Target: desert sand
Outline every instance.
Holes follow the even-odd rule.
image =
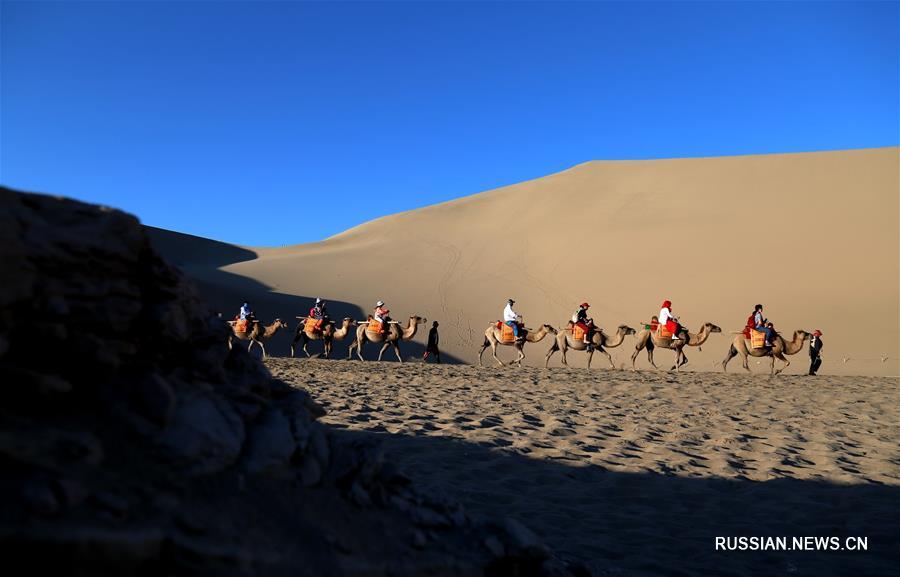
[[[897,379],[876,377],[754,377],[727,375],[495,368],[386,363],[351,363],[319,360],[271,359],[266,364],[276,378],[308,390],[328,410],[322,421],[364,438],[374,435],[384,441],[388,458],[398,463],[413,481],[463,504],[470,514],[488,517],[511,516],[524,522],[554,549],[592,565],[603,575],[884,575],[894,571],[900,558],[897,498],[900,487],[900,409]],[[869,552],[714,552],[715,536],[805,536],[868,536]]]
[[[898,375],[900,314],[899,148],[692,159],[588,162],[550,176],[371,221],[318,243],[271,249],[241,247],[150,229],[158,248],[197,280],[206,298],[230,317],[247,297],[265,322],[305,314],[316,295],[331,300],[333,316],[363,318],[378,299],[386,300],[396,319],[416,314],[441,322],[442,349],[449,360],[474,363],[487,324],[500,316],[506,298],[514,298],[529,327],[547,323],[559,329],[581,301],[590,301],[593,318],[606,330],[624,324],[637,328],[659,310],[662,299],[672,299],[675,312],[692,331],[708,320],[724,329],[699,350],[691,349],[686,370],[716,371],[730,344],[730,331],[740,330],[755,303],[764,303],[768,316],[788,338],[795,329],[824,331],[823,374]],[[541,366],[550,341],[526,347],[527,363]],[[617,366],[630,364],[633,336],[612,353]],[[805,350],[794,358],[787,374],[805,373],[809,361]],[[300,208],[260,205],[254,207],[256,215],[280,214]],[[288,355],[287,335],[270,347],[273,354]],[[404,353],[413,356],[420,354],[424,333]],[[655,355],[662,366],[675,358],[668,350]],[[585,354],[573,353],[569,362],[584,367]],[[765,373],[769,364],[753,362],[752,370]],[[335,355],[346,354],[346,343],[338,343]],[[739,358],[728,369],[742,372]],[[642,355],[637,367],[650,368]],[[508,348],[500,358],[514,358]]]

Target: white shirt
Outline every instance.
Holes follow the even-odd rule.
[[[662,307],[660,311],[658,317],[659,324],[665,325],[669,319],[676,320],[676,319],[671,313],[670,309],[666,307]]]
[[[754,315],[754,321],[757,327],[765,324],[765,320],[761,311],[757,311]]]
[[[240,314],[240,320],[244,320],[252,314],[249,306],[244,305],[241,307]]]
[[[512,308],[512,304],[507,304],[504,310],[503,317],[504,315],[504,322],[513,321],[513,322],[517,321],[519,315]]]

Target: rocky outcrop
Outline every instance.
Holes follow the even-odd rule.
[[[325,412],[306,393],[279,382],[239,347],[227,350],[228,327],[202,304],[182,275],[154,252],[137,220],[121,212],[69,200],[0,189],[0,472],[0,542],[7,565],[68,574],[367,575],[551,575],[587,571],[554,558],[529,530],[515,521],[475,524],[459,506],[419,494],[407,478],[387,463],[371,437],[335,432],[316,420]]]

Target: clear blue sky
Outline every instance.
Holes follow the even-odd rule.
[[[899,145],[898,2],[522,3],[363,2],[359,3],[241,2],[3,2],[0,104],[0,182],[8,186],[63,195],[124,208],[152,225],[242,244],[279,245],[318,240],[369,219],[548,174],[587,160],[729,155]]]

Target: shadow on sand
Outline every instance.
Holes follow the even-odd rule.
[[[601,575],[656,575],[679,576],[712,575],[761,575],[810,576],[829,575],[880,576],[895,574],[900,562],[900,488],[882,485],[839,485],[826,482],[780,478],[768,482],[641,473],[612,472],[599,466],[571,466],[562,461],[535,459],[488,444],[478,444],[444,437],[389,434],[382,432],[339,430],[333,434],[379,438],[384,444],[389,459],[399,465],[420,487],[462,503],[471,516],[514,517],[531,527],[556,551],[594,566]],[[793,537],[840,537],[867,537],[867,551],[715,551],[715,537],[753,537],[786,537],[790,546]]]

